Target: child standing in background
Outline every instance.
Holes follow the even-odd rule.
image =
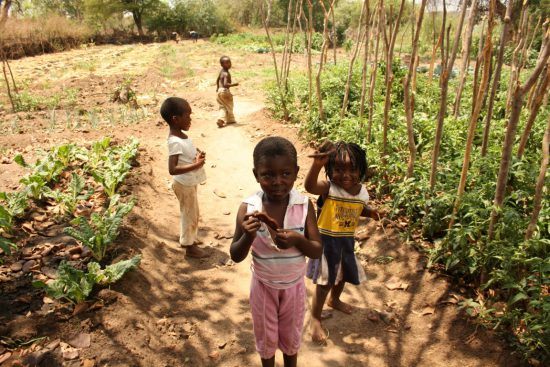
[[[318,202],[320,213],[318,220],[318,224],[323,246],[323,257],[319,260],[309,260],[307,276],[317,285],[313,298],[311,331],[312,335],[312,340],[319,343],[325,342],[327,335],[321,324],[321,315],[324,303],[329,292],[331,293],[328,303],[329,306],[347,314],[352,313],[353,307],[340,299],[346,282],[357,285],[366,280],[365,273],[354,252],[354,233],[361,215],[379,219],[378,213],[367,206],[369,196],[362,182],[365,180],[367,171],[366,152],[356,144],[352,143],[339,142],[333,145],[329,143],[322,151],[311,156],[314,160],[305,180],[304,186],[307,191],[313,194],[320,195]],[[319,172],[324,167],[329,180],[318,180]]]
[[[205,162],[205,153],[195,148],[191,139],[184,132],[190,130],[192,108],[186,100],[176,97],[170,97],[165,100],[161,106],[160,113],[169,126],[168,146],[169,156],[168,169],[173,178],[172,188],[178,198],[180,209],[180,237],[179,242],[182,247],[186,249],[186,256],[200,258],[209,256],[197,245],[201,242],[197,239],[199,220],[199,210],[197,194],[197,185],[206,180],[205,172],[203,167]]]
[[[219,117],[217,121],[217,124],[220,128],[236,122],[233,112],[233,96],[230,91],[229,87],[234,87],[240,85],[237,83],[232,83],[229,71],[232,65],[229,56],[221,56],[220,62],[222,69],[219,74],[216,83],[217,100],[219,107]]]
[[[306,291],[304,281],[306,266],[305,257],[320,258],[322,251],[314,210],[308,198],[293,189],[299,168],[297,164],[297,153],[292,143],[282,137],[268,137],[258,143],[253,152],[254,174],[262,190],[245,200],[238,209],[235,232],[230,251],[232,261],[241,262],[252,252],[250,302],[256,346],[261,358],[263,367],[274,367],[276,348],[282,349],[285,367],[297,366],[297,354],[300,346],[306,306]]]

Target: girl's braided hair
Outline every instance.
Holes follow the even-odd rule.
[[[335,143],[326,142],[319,150],[322,152],[330,151],[329,159],[325,167],[328,178],[332,180],[335,165],[345,160],[346,155],[349,159],[353,168],[359,170],[359,178],[361,182],[366,179],[368,166],[366,157],[366,153],[357,143],[348,143],[343,141],[339,141]]]

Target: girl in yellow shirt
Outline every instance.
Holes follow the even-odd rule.
[[[318,205],[320,212],[318,220],[318,224],[323,246],[323,255],[321,259],[310,260],[307,274],[317,286],[313,299],[311,332],[313,342],[325,342],[327,335],[321,324],[321,312],[327,296],[330,290],[329,306],[350,315],[353,310],[352,306],[339,300],[346,282],[357,285],[366,279],[364,271],[354,254],[354,233],[361,215],[379,219],[378,213],[367,206],[369,196],[362,182],[365,180],[367,171],[366,152],[355,143],[336,142],[338,143],[325,145],[323,151],[312,155],[314,159],[305,181],[305,189],[312,194],[319,195]],[[319,172],[324,167],[328,180],[319,180]]]

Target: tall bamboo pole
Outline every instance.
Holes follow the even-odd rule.
[[[519,62],[520,64],[519,55],[520,51],[526,41],[526,32],[528,24],[528,6],[526,1],[523,1],[522,7],[519,30],[516,36],[515,44],[517,45],[512,53],[511,70],[509,85],[516,85],[518,81],[519,77]],[[510,111],[512,101],[513,89],[509,87],[506,102],[506,112]]]
[[[458,212],[465,189],[467,175],[470,163],[471,152],[477,124],[483,102],[483,97],[489,81],[492,49],[492,33],[494,25],[494,19],[496,4],[496,0],[490,0],[488,22],[487,36],[482,54],[483,60],[483,72],[479,89],[477,95],[474,96],[473,104],[475,105],[474,110],[470,118],[470,120],[465,149],[464,158],[462,166],[461,175],[457,191],[457,195],[455,199],[453,211],[450,222],[449,227],[450,228],[454,225],[455,219]]]
[[[385,100],[384,111],[383,130],[382,153],[382,163],[385,164],[387,152],[387,136],[389,120],[389,112],[391,105],[391,92],[394,76],[392,69],[394,47],[404,7],[405,0],[401,0],[400,8],[394,25],[393,27],[390,19],[390,27],[392,27],[391,34],[386,55],[386,85]]]
[[[357,40],[355,45],[349,62],[347,78],[345,86],[343,101],[340,116],[342,118],[344,117],[347,110],[349,99],[350,87],[353,74],[353,69],[357,55],[362,45],[363,33],[363,26],[362,22],[365,15],[367,16],[366,22],[367,26],[369,21],[368,16],[365,9],[368,9],[368,0],[364,0],[362,4],[361,12],[357,32]]]
[[[375,51],[373,63],[373,67],[371,68],[369,93],[368,100],[369,113],[368,114],[367,141],[370,142],[371,140],[371,135],[373,119],[374,105],[374,92],[376,84],[376,77],[378,69],[378,65],[379,47],[381,35],[381,27],[384,27],[383,19],[383,0],[379,1],[377,26],[376,28],[375,26],[376,34]]]
[[[413,118],[413,112],[411,92],[411,83],[415,70],[415,60],[417,56],[418,48],[418,44],[425,8],[427,0],[421,0],[421,3],[416,26],[416,30],[413,41],[413,47],[407,76],[404,83],[404,100],[406,116],[409,153],[409,158],[407,168],[407,178],[412,177],[414,172],[414,165],[416,158],[416,147],[414,139]]]
[[[548,93],[548,87],[550,83],[550,65],[547,64],[544,71],[542,76],[536,88],[534,88],[534,98],[530,106],[529,105],[530,111],[529,117],[528,119],[518,147],[517,157],[521,159],[524,153],[525,149],[532,127],[537,116],[543,103],[544,96]]]
[[[288,111],[286,104],[286,97],[282,85],[274,45],[272,41],[271,36],[269,30],[269,24],[271,12],[271,0],[265,0],[264,4],[267,9],[267,13],[264,7],[262,7],[262,19],[267,38],[271,48],[271,52],[275,71],[277,84],[285,121],[286,119],[287,121],[289,116]]]
[[[540,211],[542,207],[542,200],[545,183],[546,174],[547,172],[550,159],[550,118],[548,118],[546,129],[542,143],[542,156],[539,174],[537,180],[535,190],[535,194],[533,202],[533,210],[524,239],[528,240],[531,238],[536,228]]]
[[[473,0],[470,9],[466,31],[465,37],[463,38],[462,45],[462,59],[460,71],[459,76],[459,84],[457,88],[455,100],[453,113],[456,118],[460,112],[460,108],[462,93],[467,75],[468,66],[469,66],[470,51],[471,47],[473,30],[475,25],[475,21],[477,10],[478,4],[478,0]]]
[[[515,85],[511,86],[514,90],[512,99],[510,116],[508,120],[506,133],[502,149],[501,162],[498,175],[493,208],[490,219],[488,234],[489,241],[493,239],[496,225],[503,205],[506,189],[511,161],[512,151],[520,115],[525,96],[533,86],[544,68],[550,55],[550,29],[546,29],[543,46],[536,65],[528,80],[522,86],[519,82]]]
[[[436,28],[435,24],[436,14],[435,8],[432,12],[433,39],[433,43],[431,59],[429,67],[428,75],[428,79],[431,85],[433,74],[436,55],[438,49],[444,41],[444,36],[445,22],[444,20],[440,31],[439,36],[436,43],[435,40],[435,34]],[[445,15],[446,13],[446,5],[445,0],[443,0],[443,6]],[[436,4],[435,0],[434,1],[434,5]]]
[[[361,79],[361,89],[360,104],[359,117],[362,122],[365,109],[365,103],[367,92],[367,71],[369,63],[370,48],[372,41],[370,36],[371,26],[373,29],[375,22],[375,16],[371,16],[370,9],[370,4],[368,0],[367,0],[366,14],[367,21],[365,24],[365,41],[363,61]],[[372,26],[370,23],[372,20]]]
[[[307,33],[307,49],[306,47],[307,55],[307,63],[308,85],[308,110],[311,114],[312,108],[313,82],[312,69],[312,51],[313,29],[313,5],[311,0],[307,0],[308,16],[306,19]]]
[[[332,36],[333,56],[333,61],[336,66],[337,60],[337,45],[338,41],[336,25],[334,7],[334,3],[333,1],[330,5],[330,9],[332,21]]]
[[[511,15],[513,4],[513,0],[509,0],[507,7],[499,42],[499,47],[496,62],[496,68],[495,70],[489,99],[483,136],[481,152],[481,156],[485,156],[487,152],[488,146],[489,135],[493,111],[495,98],[500,85],[500,80],[503,63],[504,50],[506,43],[508,31],[511,24]]]
[[[437,166],[443,130],[443,125],[447,109],[448,83],[453,67],[457,52],[467,7],[467,3],[465,0],[462,5],[459,21],[457,27],[452,50],[449,57],[445,57],[445,63],[442,63],[442,73],[440,77],[440,86],[441,90],[440,105],[436,125],[436,132],[432,154],[430,177],[430,188],[433,189],[435,187],[436,179]],[[443,1],[445,18],[446,9],[445,0]],[[444,25],[443,23],[442,29],[444,29]],[[446,43],[449,44],[449,39]]]
[[[328,23],[335,0],[331,0],[329,4],[328,10],[323,0],[318,0],[323,10],[324,17],[323,28],[323,40],[319,64],[316,76],[316,91],[318,106],[319,115],[319,119],[324,122],[326,121],[326,117],[324,112],[321,87],[321,76],[324,66],[328,49],[329,43],[329,36]]]

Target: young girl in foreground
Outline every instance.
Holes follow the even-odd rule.
[[[352,307],[339,299],[346,282],[357,285],[366,279],[363,268],[354,255],[354,233],[361,215],[379,219],[378,213],[367,206],[369,196],[365,188],[361,183],[365,180],[367,171],[366,152],[356,144],[352,143],[338,142],[339,143],[325,145],[321,152],[311,155],[314,159],[305,181],[305,189],[312,194],[320,195],[318,202],[320,213],[318,220],[318,224],[323,246],[323,255],[321,259],[311,261],[308,265],[308,275],[317,286],[313,297],[311,331],[313,342],[324,342],[327,337],[321,323],[321,315],[323,306],[330,289],[331,295],[327,304],[333,308],[348,314],[352,313]],[[324,166],[328,180],[319,180],[318,175]]]
[[[230,249],[231,259],[236,262],[242,262],[251,250],[252,254],[250,302],[256,346],[262,360],[262,366],[274,366],[274,357],[277,347],[284,353],[284,367],[297,366],[297,353],[300,347],[306,304],[306,291],[304,281],[306,266],[305,257],[319,258],[323,252],[313,207],[309,199],[293,189],[299,168],[297,164],[297,153],[292,143],[282,137],[268,137],[259,142],[254,150],[253,157],[254,166],[253,173],[262,190],[243,201],[238,211],[234,237]]]

